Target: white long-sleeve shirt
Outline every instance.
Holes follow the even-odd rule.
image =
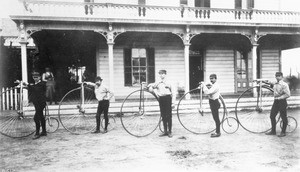
[[[213,83],[211,88],[207,88],[207,86],[205,85],[203,85],[203,89],[204,93],[208,95],[209,99],[210,99],[214,100],[219,99],[220,95],[220,91],[219,86],[217,83],[216,81],[214,84]]]

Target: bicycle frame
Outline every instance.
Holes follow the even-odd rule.
[[[147,83],[145,82],[143,82],[139,85],[141,85],[140,94],[139,110],[139,116],[140,114],[143,118],[144,114],[144,108],[145,106],[144,101],[141,101],[145,99],[144,98],[143,85]]]
[[[257,82],[257,84],[259,91],[258,89],[257,101],[256,110],[260,111],[261,113],[262,109],[262,90],[263,82],[267,82],[269,80],[261,79],[255,79],[257,80],[253,80],[253,82]]]

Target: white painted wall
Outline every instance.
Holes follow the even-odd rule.
[[[211,8],[221,8],[234,9],[234,0],[220,0],[222,1],[218,0],[211,0]]]

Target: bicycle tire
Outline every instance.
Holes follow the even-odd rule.
[[[21,138],[26,137],[34,133],[35,131],[35,126],[33,118],[34,114],[34,109],[31,105],[31,107],[27,107],[23,108],[23,112],[21,114],[19,110],[20,108],[20,103],[21,103],[17,97],[17,102],[13,103],[6,104],[3,102],[5,102],[3,98],[5,98],[7,93],[8,94],[12,93],[13,97],[20,92],[20,88],[15,87],[13,88],[1,93],[0,98],[1,98],[0,103],[1,101],[0,114],[0,133],[3,135],[13,138]],[[30,101],[31,93],[28,92],[28,97]],[[2,105],[9,105],[8,109]],[[13,91],[17,88],[17,92]],[[28,90],[27,88],[23,88],[23,89]],[[9,101],[11,97],[9,95]],[[16,109],[18,110],[13,110]],[[29,106],[29,102],[28,105]]]
[[[111,130],[115,129],[116,125],[116,121],[115,117],[111,116],[108,116],[109,121],[108,122],[107,131],[111,131]],[[103,130],[105,127],[105,121],[104,117],[101,117],[101,125],[100,125]]]
[[[288,124],[286,130],[286,132],[290,133],[295,131],[297,128],[297,121],[294,117],[290,116],[287,117],[288,120]],[[281,119],[280,126],[282,130],[283,123]]]
[[[185,129],[192,133],[197,134],[205,134],[213,132],[215,129],[215,123],[211,114],[210,106],[208,102],[208,97],[205,95],[203,95],[203,99],[202,110],[200,108],[200,88],[196,88],[186,93],[180,98],[177,109],[177,116],[180,123]],[[222,99],[218,99],[221,101],[220,104],[221,106],[219,110],[219,117],[221,114],[223,118],[225,112],[225,108],[224,103]],[[188,95],[190,98],[189,100],[187,97]]]
[[[258,107],[259,99],[260,96],[254,97],[253,95],[254,91],[260,92],[259,91],[259,86],[255,86],[250,88],[245,91],[239,96],[235,106],[235,110],[236,118],[241,126],[247,131],[251,132],[252,133],[263,133],[268,131],[271,129],[270,114],[274,98],[273,97],[273,91],[270,87],[262,86],[262,107],[260,108]]]
[[[232,134],[236,132],[238,130],[239,126],[239,124],[236,118],[232,117],[228,117],[224,119],[223,118],[222,124],[222,128],[224,132],[228,134]]]
[[[160,111],[159,104],[157,98],[153,94],[148,91],[144,90],[136,90],[128,95],[124,100],[121,107],[121,121],[122,125],[126,132],[127,132],[131,135],[137,137],[144,137],[149,135],[155,131],[158,126],[160,118]],[[143,105],[144,105],[140,110],[139,107]],[[140,100],[138,101],[135,100]]]
[[[58,114],[59,120],[63,127],[68,131],[73,134],[84,134],[92,132],[95,128],[95,116],[97,109],[96,105],[98,104],[94,94],[94,92],[91,88],[84,86],[84,97],[81,97],[81,87],[76,88],[68,92],[62,99],[59,104]],[[82,100],[84,100],[84,104],[82,104]]]

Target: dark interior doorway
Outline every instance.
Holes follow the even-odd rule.
[[[189,58],[190,74],[190,89],[194,89],[194,88],[198,87],[199,82],[203,81],[204,79],[204,66],[203,53],[202,53],[199,51],[196,52],[196,51],[191,54],[190,54]]]

